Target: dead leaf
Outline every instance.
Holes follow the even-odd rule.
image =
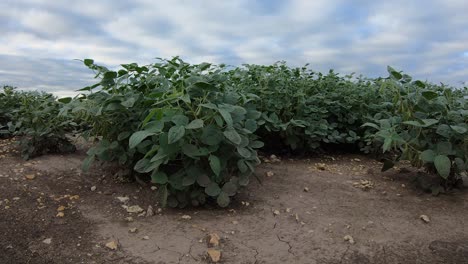
[[[210,235],[209,233],[209,241],[208,239],[209,246],[214,247],[215,247],[219,246],[220,242],[218,241],[220,241],[220,237],[215,233],[211,233]]]
[[[153,208],[151,205],[149,205],[146,212],[146,217],[150,217],[155,215]]]
[[[430,222],[430,218],[426,215],[421,215],[420,218],[423,222],[428,223]]]
[[[134,228],[130,228],[129,231],[131,233],[135,233],[139,230],[135,227]]]
[[[355,242],[352,236],[348,235],[346,235],[345,237],[344,235],[344,240],[349,242],[350,244],[354,244]]]
[[[274,210],[273,213],[275,215],[280,215],[280,211],[278,210]]]
[[[25,175],[25,177],[27,180],[31,180],[35,179],[36,176],[33,174],[29,174]]]
[[[142,239],[145,240],[149,240],[150,239],[149,236],[143,236]]]
[[[207,252],[209,256],[210,257],[212,262],[216,263],[220,261],[221,257],[221,252],[219,250],[213,249],[208,249]]]
[[[62,205],[58,207],[57,210],[59,212],[63,211],[67,208],[66,207]]]
[[[274,172],[270,171],[269,171],[264,174],[268,177],[270,177],[274,176]]]
[[[112,250],[117,250],[119,245],[117,241],[113,240],[105,244],[106,247]]]
[[[130,198],[125,196],[126,197],[116,197],[116,199],[118,199],[121,203],[125,203],[129,201]]]
[[[60,217],[60,218],[64,217],[64,212],[58,212],[56,216],[56,217]]]
[[[309,188],[308,187],[304,187],[304,192],[309,192]]]
[[[138,205],[132,205],[134,206],[130,206],[126,208],[126,211],[129,213],[140,213],[144,211],[145,210]]]
[[[191,216],[187,215],[182,215],[181,218],[185,220],[190,220],[191,218]]]

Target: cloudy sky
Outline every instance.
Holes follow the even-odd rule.
[[[468,0],[416,0],[412,1],[338,0],[229,0],[176,0],[168,1],[146,0],[83,0],[79,1],[51,0],[1,0],[0,5],[0,85],[7,84],[26,89],[37,89],[52,92],[58,95],[71,95],[77,89],[93,83],[93,74],[75,59],[94,58],[98,63],[112,67],[131,62],[150,63],[157,57],[169,58],[178,55],[191,63],[209,62],[239,65],[244,63],[259,64],[270,64],[283,59],[293,66],[300,66],[308,62],[314,70],[325,71],[331,68],[343,74],[354,72],[372,77],[386,76],[386,65],[391,65],[420,79],[460,86],[468,80]]]

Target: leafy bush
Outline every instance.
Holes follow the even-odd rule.
[[[16,91],[11,87],[4,87],[3,93],[0,94],[0,101],[2,106],[0,110],[1,128],[2,135],[20,136],[20,142],[22,157],[27,160],[33,157],[47,153],[59,153],[72,152],[76,149],[65,136],[73,127],[73,122],[66,116],[60,114],[61,106],[70,100],[70,98],[66,98],[58,101],[50,94],[45,93]]]
[[[177,58],[173,59],[145,66],[134,64],[125,64],[119,71],[111,71],[87,59],[84,64],[96,72],[101,81],[95,85],[82,89],[92,91],[95,87],[101,90],[79,98],[81,103],[72,111],[82,116],[90,125],[89,135],[100,137],[99,143],[88,151],[88,157],[85,162],[85,168],[95,159],[107,161],[117,160],[124,165],[131,166],[138,173],[151,175],[152,182],[160,186],[161,203],[172,207],[204,204],[207,199],[215,199],[219,206],[226,207],[241,186],[247,185],[255,165],[259,163],[256,150],[264,145],[254,133],[258,127],[257,120],[262,114],[254,109],[256,96],[241,94],[226,87],[226,76],[222,73],[223,68],[208,64],[190,65]]]
[[[433,85],[417,81],[412,82],[410,76],[402,74],[389,67],[390,77],[382,82],[382,86],[392,91],[393,95],[392,103],[394,107],[390,116],[364,125],[376,129],[375,137],[383,141],[382,148],[384,152],[394,150],[397,154],[396,160],[409,160],[416,167],[425,166],[430,172],[434,172],[441,176],[446,187],[451,186],[458,181],[461,174],[467,170],[468,152],[468,105],[467,100],[468,92],[466,88],[457,90],[450,87]],[[440,190],[438,185],[433,187],[433,192],[438,193]],[[387,162],[386,168],[392,168],[393,162]]]

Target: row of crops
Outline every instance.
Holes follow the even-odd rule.
[[[282,63],[267,66],[249,65],[235,68],[206,63],[192,65],[176,57],[170,60],[160,60],[151,65],[123,64],[119,70],[113,71],[96,64],[90,59],[84,59],[84,64],[95,73],[99,82],[83,89],[78,97],[58,99],[47,93],[23,92],[5,86],[0,94],[0,137],[19,136],[23,158],[28,159],[45,153],[72,152],[75,148],[68,139],[68,135],[75,134],[97,141],[88,152],[83,166],[86,170],[96,160],[119,163],[124,167],[131,168],[132,174],[159,186],[159,196],[163,205],[174,207],[197,206],[212,200],[224,208],[240,188],[248,184],[259,161],[258,150],[295,153],[319,153],[331,148],[353,149],[375,156],[385,154],[384,169],[392,168],[395,162],[406,160],[416,167],[425,167],[429,173],[439,174],[443,188],[452,188],[468,168],[468,88],[461,89],[414,80],[409,76],[388,67],[389,77],[373,79],[339,75],[332,71],[326,74],[315,72],[306,67],[292,68]]]

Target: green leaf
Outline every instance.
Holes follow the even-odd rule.
[[[421,152],[420,157],[421,160],[426,163],[431,163],[433,162],[436,155],[434,151],[430,149]]]
[[[234,128],[232,128],[225,130],[223,133],[226,138],[230,141],[236,145],[239,145],[241,142],[241,138],[240,136]]]
[[[250,158],[252,154],[251,153],[247,148],[241,147],[237,147],[237,150],[238,154],[245,158]]]
[[[198,150],[197,146],[190,144],[186,144],[182,146],[182,151],[186,156],[193,157],[202,156],[199,149]]]
[[[215,197],[219,195],[221,191],[221,190],[217,183],[213,182],[211,182],[205,189],[205,193],[210,196]]]
[[[256,148],[254,149],[261,148],[264,146],[264,143],[260,141],[253,141],[250,145],[251,148]]]
[[[458,157],[454,159],[455,163],[457,167],[460,172],[466,170],[466,166],[464,161],[460,158],[459,159]]]
[[[185,130],[184,126],[174,126],[170,128],[168,132],[168,144],[171,144],[176,142],[182,138],[185,134]]]
[[[211,182],[210,178],[204,173],[197,175],[197,180],[196,180],[199,186],[200,185],[202,187],[207,187]]]
[[[245,124],[245,128],[251,132],[253,133],[254,132],[257,130],[257,123],[256,121],[252,119],[247,119],[249,120],[246,120]]]
[[[204,121],[200,119],[196,119],[192,121],[186,126],[184,127],[187,129],[195,129],[202,128],[204,125]]]
[[[120,133],[119,134],[117,140],[119,141],[123,140],[127,138],[131,135],[131,132],[129,131],[125,131]]]
[[[133,106],[136,101],[135,98],[132,97],[122,102],[121,105],[128,108],[134,107]]]
[[[221,165],[220,161],[218,157],[214,155],[210,155],[209,158],[209,163],[212,170],[215,173],[218,177],[221,172]]]
[[[187,175],[187,176],[183,178],[182,183],[183,186],[190,186],[194,184],[196,182],[197,178],[195,175]]]
[[[241,173],[244,173],[248,171],[248,166],[246,165],[244,160],[243,159],[239,159],[241,160],[238,160],[237,164],[238,168]]]
[[[160,184],[165,184],[169,181],[168,180],[167,174],[161,171],[154,171],[151,176],[151,180],[153,183]]]
[[[186,126],[188,124],[189,120],[189,118],[184,115],[174,115],[171,119],[171,120],[175,125],[180,126]]]
[[[403,79],[401,78],[403,77],[401,73],[397,72],[395,69],[390,66],[387,66],[387,70],[389,74],[395,78],[397,80]]]
[[[447,179],[450,174],[451,164],[451,162],[449,158],[445,155],[439,155],[434,158],[434,164],[436,169],[438,173],[442,178]]]
[[[460,134],[463,134],[467,132],[467,128],[462,126],[453,125],[449,126],[456,132]]]
[[[424,120],[416,121],[408,121],[402,122],[405,124],[414,126],[419,127],[428,127],[435,124],[439,122],[438,120],[434,119],[422,119]]]
[[[201,140],[204,144],[212,146],[217,145],[222,141],[224,137],[222,132],[216,126],[212,125],[208,125],[207,127],[203,128],[202,137],[201,135]]]
[[[132,135],[129,140],[129,147],[130,149],[134,148],[140,143],[147,137],[155,134],[155,133],[148,131],[142,130],[144,131],[138,131],[132,134]]]
[[[451,142],[447,141],[437,142],[436,148],[437,154],[444,155],[451,155],[453,151]]]
[[[88,67],[92,65],[93,63],[94,65],[94,60],[92,59],[84,59],[84,61],[83,61],[85,66],[89,66]]]
[[[225,109],[221,108],[218,109],[218,110],[221,115],[225,121],[227,125],[227,126],[231,127],[233,126],[233,122],[231,114]]]
[[[69,103],[73,100],[72,99],[71,97],[63,97],[65,98],[61,98],[56,101],[58,101],[65,104]]]
[[[217,198],[217,203],[220,207],[224,207],[223,208],[228,206],[230,202],[230,200],[229,195],[223,192],[221,192]]]
[[[425,99],[429,100],[432,100],[438,97],[439,96],[436,92],[432,91],[424,91],[423,93],[422,91],[422,95]]]
[[[222,190],[223,192],[230,196],[234,196],[237,192],[237,185],[231,182],[228,182],[223,185]]]
[[[90,155],[88,156],[84,159],[82,167],[83,171],[88,171],[92,163],[95,159],[95,155]]]

